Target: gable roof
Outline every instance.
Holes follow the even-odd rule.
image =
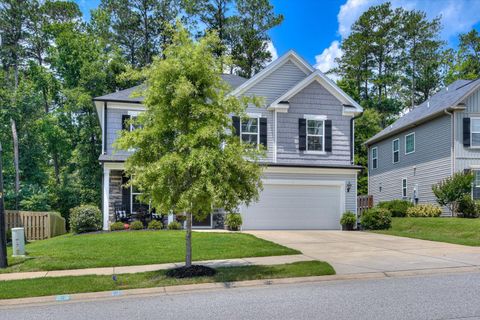
[[[365,142],[368,145],[381,140],[406,129],[406,128],[415,126],[429,120],[429,119],[443,113],[449,109],[456,107],[460,103],[480,86],[480,79],[474,80],[458,80],[449,85],[409,112],[407,113],[392,124]]]
[[[237,96],[242,94],[269,75],[289,61],[293,62],[296,65],[307,75],[311,73],[315,70],[312,66],[294,51],[290,49],[289,51],[271,63],[261,71],[245,82],[230,93],[232,95]]]
[[[132,94],[137,91],[142,91],[147,87],[143,84],[126,89],[122,90],[95,98],[92,100],[97,101],[109,101],[113,102],[134,103],[138,104],[143,102],[144,98],[143,96],[132,97]],[[222,74],[221,77],[225,81],[234,89],[241,85],[249,79],[247,79],[237,75],[229,74]]]
[[[295,95],[313,82],[315,81],[319,82],[322,86],[334,96],[341,102],[345,105],[352,106],[359,113],[363,111],[363,108],[354,100],[349,96],[330,79],[322,72],[319,70],[317,70],[291,88],[281,96],[271,103],[269,108],[274,109],[276,105],[277,105],[283,101],[286,101]]]

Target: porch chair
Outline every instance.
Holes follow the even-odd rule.
[[[127,207],[120,202],[115,202],[114,205],[115,221],[125,222],[129,222],[130,220],[130,216],[127,211],[126,208]]]

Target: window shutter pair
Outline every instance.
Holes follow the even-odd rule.
[[[267,118],[260,118],[259,121],[259,126],[260,144],[262,144],[266,149],[267,147]],[[236,136],[240,136],[240,131],[241,121],[240,117],[236,116],[233,116],[232,119],[234,130],[234,132]]]
[[[127,214],[130,214],[131,202],[131,187],[125,187],[126,183],[127,185],[129,181],[129,177],[123,174],[122,177],[122,203],[125,207]]]
[[[463,118],[463,143],[464,147],[469,147],[471,146],[470,135],[470,118]]]
[[[306,149],[306,145],[307,141],[306,137],[307,127],[307,120],[303,118],[299,118],[299,150],[301,151],[305,151]],[[326,120],[324,121],[325,129],[325,144],[324,149],[327,153],[332,151],[332,121],[330,120]]]
[[[122,115],[122,130],[130,131],[130,126],[129,121],[131,118],[131,116],[129,115]]]

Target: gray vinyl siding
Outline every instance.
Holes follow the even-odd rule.
[[[321,173],[323,174],[309,173],[294,173],[296,174],[288,173],[272,173],[270,172],[265,174],[264,178],[269,179],[284,179],[307,180],[314,180],[337,181],[344,181],[346,185],[349,181],[352,185],[350,192],[347,192],[345,187],[345,210],[348,211],[357,212],[357,183],[356,174],[347,173],[345,174],[329,174]]]
[[[407,177],[407,198],[412,198],[414,186],[418,186],[419,203],[437,203],[430,187],[451,174],[451,116],[445,115],[408,130],[379,142],[369,147],[369,194],[373,195],[374,203],[402,198],[402,179]],[[405,153],[405,135],[415,131],[415,152],[407,155]],[[399,161],[393,164],[392,140],[399,139],[400,145]],[[372,169],[371,151],[373,147],[378,147],[378,169]]]
[[[309,85],[289,100],[290,105],[288,113],[277,113],[278,126],[277,137],[277,162],[282,163],[300,163],[317,164],[346,165],[350,164],[350,122],[351,116],[342,116],[343,108],[343,104],[322,86],[322,85],[315,81]],[[324,154],[310,154],[306,151],[299,151],[299,118],[304,118],[304,115],[325,115],[327,119],[332,121],[332,152],[328,152]]]
[[[116,154],[121,155],[128,155],[129,152],[121,150],[116,150],[113,145],[119,135],[119,133],[122,129],[122,115],[128,115],[129,110],[108,108],[107,106],[107,130],[106,134],[107,140],[107,151],[106,149],[108,155]],[[134,111],[133,107],[131,111]]]
[[[480,117],[480,91],[478,90],[465,99],[466,110],[464,111],[455,112],[455,171],[462,171],[465,169],[469,169],[472,167],[480,167],[480,148],[463,147],[463,118]]]
[[[258,113],[267,119],[267,162],[274,162],[274,147],[275,143],[274,138],[275,133],[274,116],[274,112],[266,110],[266,107],[285,92],[307,76],[299,67],[292,62],[288,61],[261,81],[251,88],[244,94],[247,96],[254,96],[263,98],[264,102],[264,106],[260,107],[253,106],[249,106],[246,111],[249,113]]]

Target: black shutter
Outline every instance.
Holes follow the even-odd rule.
[[[301,151],[305,151],[306,149],[306,119],[302,118],[300,118],[299,121],[299,150]]]
[[[262,144],[266,149],[267,147],[267,118],[260,118],[260,144]]]
[[[128,122],[130,119],[130,115],[122,115],[122,130],[125,130],[130,131],[130,124]]]
[[[325,120],[325,151],[327,152],[331,152],[332,150],[332,121],[330,120]]]
[[[463,143],[464,147],[469,147],[471,146],[470,135],[470,118],[463,118]]]
[[[125,206],[125,211],[126,209],[127,214],[130,214],[131,200],[131,187],[125,187],[126,183],[127,185],[129,181],[129,177],[122,175],[122,205]]]
[[[232,119],[234,129],[234,133],[236,136],[240,136],[240,117],[236,116],[233,116]]]

